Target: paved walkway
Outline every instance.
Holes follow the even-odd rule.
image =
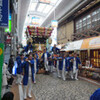
[[[41,75],[43,74],[37,75],[37,83],[35,84],[33,84],[33,91],[32,91],[36,99],[37,100],[89,100],[89,98],[94,91],[98,88],[99,88],[99,87],[85,81],[81,80],[77,81],[71,80],[64,81],[61,79],[57,78],[56,74],[54,73],[56,75]]]

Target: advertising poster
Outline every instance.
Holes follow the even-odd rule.
[[[1,100],[1,96],[2,84],[2,72],[3,60],[4,47],[4,44],[0,43],[0,100]]]
[[[8,27],[8,16],[9,8],[8,4],[9,2],[8,1],[10,0],[0,0],[0,27]]]

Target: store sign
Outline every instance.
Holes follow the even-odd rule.
[[[8,4],[8,0],[0,0],[0,27],[8,27],[8,8],[9,8]]]
[[[94,39],[90,40],[89,45],[89,47],[98,47],[99,46],[100,48],[100,37],[96,37],[98,38],[92,38]]]
[[[3,60],[3,56],[4,48],[4,44],[1,44],[0,42],[0,100],[1,100],[1,96],[2,84],[2,72]]]
[[[10,44],[11,42],[11,36],[9,35],[7,35],[6,44]]]
[[[85,39],[83,41],[81,48],[82,49],[95,48],[100,48],[100,36],[99,36],[97,37],[96,37]]]
[[[52,20],[51,22],[51,26],[54,27],[56,27],[57,29],[58,25],[58,21],[56,20]]]
[[[11,32],[11,27],[12,29],[11,22],[12,24],[11,19],[11,13],[9,16],[9,27],[7,28],[5,28],[5,32]]]

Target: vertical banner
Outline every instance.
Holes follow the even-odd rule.
[[[4,58],[3,60],[4,47],[4,44],[0,43],[0,100],[1,100],[1,96],[2,84],[2,70],[3,62]]]
[[[8,1],[10,0],[0,0],[0,27],[8,27],[8,18],[9,6],[9,2]]]

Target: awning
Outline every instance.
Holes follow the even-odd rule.
[[[66,44],[60,44],[56,46],[59,50],[60,49]]]
[[[79,50],[92,49],[100,48],[100,36],[96,37],[95,37],[82,40],[72,42],[66,43],[66,44],[61,50],[61,51],[65,51],[63,50],[68,51],[72,51]]]
[[[82,46],[83,40],[78,40],[80,41],[71,42],[67,43],[64,48],[65,51],[71,51],[76,50],[80,50],[81,46]]]

